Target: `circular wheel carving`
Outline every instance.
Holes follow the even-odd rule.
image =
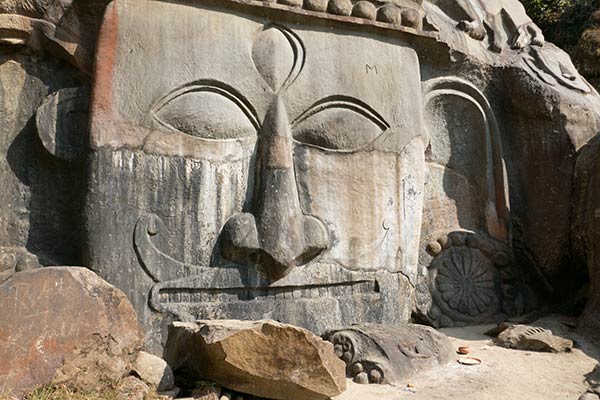
[[[439,296],[446,306],[452,310],[473,317],[486,312],[495,301],[497,296],[496,287],[497,276],[496,271],[491,262],[477,250],[468,248],[451,248],[441,257],[436,258],[435,262],[437,269],[435,283]]]
[[[442,247],[442,251],[434,252],[434,257],[429,268],[429,288],[432,300],[432,305],[428,314],[435,326],[450,326],[470,323],[489,322],[491,316],[501,312],[502,300],[502,280],[497,263],[498,254],[504,254],[485,240],[481,240],[473,234],[467,234],[463,232],[457,232],[450,235],[447,245]]]

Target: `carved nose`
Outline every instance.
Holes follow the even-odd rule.
[[[223,254],[226,258],[242,263],[256,265],[272,279],[279,279],[288,273],[293,267],[305,264],[322,252],[329,244],[326,228],[317,218],[303,214],[300,207],[294,169],[292,139],[287,113],[279,97],[276,98],[266,115],[259,140],[256,168],[256,175],[251,212],[235,215],[227,221],[223,229]]]

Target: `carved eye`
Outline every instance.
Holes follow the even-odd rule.
[[[239,139],[256,135],[259,127],[255,113],[249,104],[230,88],[204,85],[193,85],[175,91],[166,96],[153,107],[153,115],[160,124],[166,127],[195,137],[207,139]]]
[[[383,119],[367,106],[354,99],[349,101],[337,98],[333,100],[323,100],[314,105],[293,123],[293,135],[296,140],[302,143],[332,150],[351,151],[359,149],[371,143],[385,131],[389,126]]]

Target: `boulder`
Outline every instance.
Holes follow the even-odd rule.
[[[119,379],[128,372],[142,344],[142,334],[133,308],[123,293],[103,280],[86,268],[70,267],[48,267],[18,273],[0,286],[0,380],[4,389],[19,397],[35,386],[51,383],[55,375],[60,375],[59,380],[65,382],[86,373],[112,374]],[[99,359],[95,354],[111,355],[101,367],[91,371],[86,370],[81,360]]]
[[[165,358],[175,371],[188,374],[188,378],[211,380],[233,390],[271,399],[300,400],[320,400],[335,396],[343,392],[346,384],[344,363],[335,356],[332,344],[304,329],[270,320],[252,321],[226,320],[216,320],[191,323],[174,323],[170,326],[165,352]]]
[[[174,386],[174,376],[172,371],[168,364],[163,359],[143,351],[141,351],[138,355],[133,368],[135,372],[142,380],[154,386],[159,391],[166,391],[171,390]]]
[[[494,340],[496,344],[503,347],[524,350],[559,353],[560,352],[570,352],[573,347],[573,342],[560,336],[554,335],[552,331],[538,326],[520,325],[507,326],[507,327],[499,333],[496,339]]]
[[[578,324],[580,331],[592,336],[595,340],[600,340],[600,200],[600,135],[596,137],[584,146],[578,155],[575,174],[573,217],[572,238],[575,253],[584,263],[587,268],[590,284],[588,300],[585,309],[580,318]]]

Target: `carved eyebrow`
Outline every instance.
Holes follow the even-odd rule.
[[[240,108],[249,120],[256,130],[260,130],[260,124],[256,111],[249,101],[235,89],[224,83],[216,80],[204,79],[195,81],[191,82],[174,89],[165,95],[154,104],[151,108],[151,112],[154,117],[158,119],[156,113],[172,101],[179,97],[189,93],[208,92],[214,93],[223,96],[231,101]]]
[[[334,108],[342,108],[354,111],[362,115],[370,120],[377,125],[383,130],[390,128],[390,124],[386,122],[384,118],[371,107],[365,103],[353,97],[341,95],[333,95],[324,98],[316,102],[312,105],[307,110],[294,120],[291,124],[293,129],[298,124],[313,115],[327,109]]]

